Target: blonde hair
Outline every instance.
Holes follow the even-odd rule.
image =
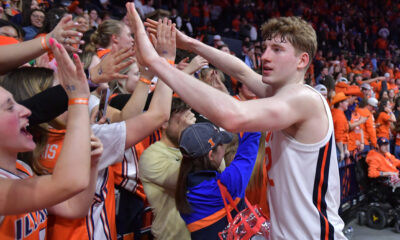
[[[307,69],[311,63],[314,57],[317,50],[317,38],[316,33],[312,26],[307,22],[299,17],[290,16],[292,17],[287,17],[273,18],[268,21],[262,25],[261,29],[262,33],[262,37],[264,41],[272,39],[276,37],[280,37],[282,42],[288,41],[292,44],[295,49],[297,53],[306,52],[309,56],[309,62],[306,68]]]
[[[90,39],[90,43],[85,47],[85,51],[92,52],[96,52],[97,48],[99,47],[104,48],[108,47],[111,41],[112,34],[113,35],[120,35],[124,23],[120,21],[110,19],[105,21],[100,24],[95,32],[91,35]]]

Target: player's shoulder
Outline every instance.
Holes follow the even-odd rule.
[[[282,88],[277,94],[279,97],[287,99],[289,102],[294,104],[295,105],[302,105],[306,104],[306,106],[321,105],[323,102],[323,96],[311,87],[307,85],[303,84],[291,84]]]

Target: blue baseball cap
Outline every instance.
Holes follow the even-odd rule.
[[[232,141],[233,137],[231,133],[225,131],[221,131],[214,125],[208,122],[202,122],[204,123],[199,123],[188,126],[182,133],[180,139],[180,148],[184,150],[184,153],[188,155],[193,158],[195,158],[206,155],[209,151],[215,148],[221,144],[226,144]]]
[[[377,141],[377,143],[378,145],[389,144],[389,140],[387,138],[383,137],[379,137]]]

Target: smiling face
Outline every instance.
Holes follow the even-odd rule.
[[[79,17],[75,20],[79,25],[80,26],[76,29],[80,32],[83,33],[89,30],[89,24],[86,18],[82,17]]]
[[[5,151],[13,153],[32,151],[35,147],[35,144],[32,139],[32,135],[27,132],[26,128],[28,125],[28,118],[32,113],[25,107],[16,103],[13,98],[11,94],[7,91],[4,88],[0,87],[0,134],[2,137],[3,141],[0,141],[0,151]],[[5,138],[8,141],[4,141]]]
[[[41,28],[43,25],[43,23],[45,18],[45,14],[43,12],[39,11],[33,11],[30,17],[31,21],[31,25],[37,27],[37,28]]]

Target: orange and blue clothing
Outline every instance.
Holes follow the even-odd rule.
[[[47,218],[47,212],[46,208],[41,210],[26,213],[11,215],[0,215],[0,239],[8,240],[15,239],[38,240],[43,240],[46,238]],[[33,173],[29,166],[21,161],[17,160],[16,166],[17,168],[17,174],[12,173],[4,169],[0,168],[0,178],[13,179],[17,180],[32,177]]]
[[[226,212],[219,188],[216,180],[220,180],[222,184],[226,186],[229,192],[237,205],[239,211],[245,207],[244,201],[245,191],[251,176],[257,155],[259,142],[261,134],[257,132],[255,133],[244,133],[243,136],[239,136],[239,145],[234,159],[230,165],[221,173],[214,171],[200,171],[189,174],[187,181],[188,189],[187,198],[192,210],[190,214],[180,214],[186,223],[191,235],[192,239],[216,238],[221,231],[227,226],[228,222],[226,216]],[[234,210],[231,212],[233,217],[238,213]]]

